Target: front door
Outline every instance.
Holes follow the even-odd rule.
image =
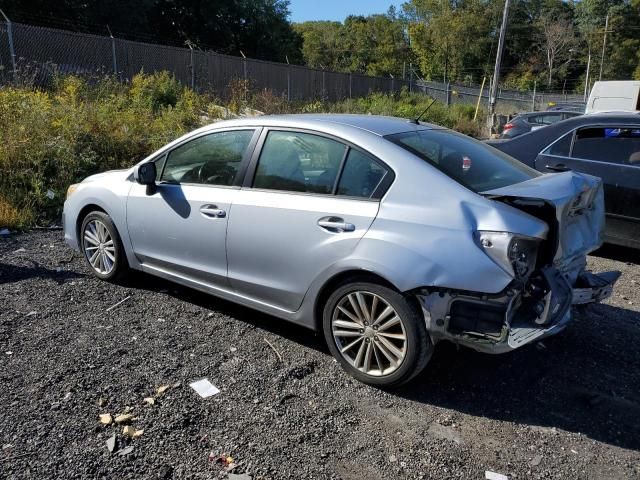
[[[182,143],[174,148],[158,161],[158,182],[154,190],[137,183],[131,188],[127,203],[127,225],[134,251],[142,265],[152,270],[157,270],[211,285],[224,286],[227,282],[227,266],[225,246],[227,225],[233,201],[240,188],[233,185],[256,131],[250,129],[216,132],[198,136]]]
[[[313,280],[322,272],[341,259],[350,255],[377,215],[379,202],[371,197],[388,171],[380,162],[332,138],[302,132],[271,130],[266,136],[251,185],[237,193],[228,227],[227,246],[230,284],[237,292],[276,307],[290,311],[297,310]]]

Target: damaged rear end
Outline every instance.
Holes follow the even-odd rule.
[[[571,305],[599,302],[609,297],[620,272],[593,273],[586,270],[586,255],[601,246],[604,227],[604,205],[602,184],[598,178],[570,172],[540,176],[533,179],[481,193],[486,198],[503,203],[545,222],[548,227],[546,235],[531,237],[512,232],[481,230],[475,233],[476,244],[500,267],[514,279],[502,292],[491,294],[445,289],[423,289],[417,292],[433,342],[445,339],[488,353],[502,353],[561,331],[571,319]]]

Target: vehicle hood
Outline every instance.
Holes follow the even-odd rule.
[[[105,179],[109,177],[126,178],[126,173],[128,173],[130,169],[120,169],[114,170],[107,171],[92,175],[83,179],[81,183],[86,183],[93,182]]]
[[[603,187],[600,178],[574,172],[564,172],[555,174],[546,174],[524,182],[484,192],[484,196],[507,203],[535,215],[536,209],[542,212],[541,205],[546,204],[553,207],[553,219],[545,218],[548,223],[555,222],[555,225],[549,225],[551,231],[555,232],[554,238],[549,239],[554,242],[553,264],[561,271],[572,276],[578,267],[586,262],[586,254],[598,248],[602,243],[605,220]]]

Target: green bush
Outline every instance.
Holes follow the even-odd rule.
[[[18,227],[58,219],[68,185],[94,173],[110,169],[128,167],[162,145],[199,125],[199,112],[205,109],[207,100],[182,86],[165,72],[153,75],[136,75],[128,86],[110,78],[90,83],[78,77],[70,76],[56,78],[50,90],[44,91],[15,87],[0,88],[0,141],[3,146],[0,152],[0,226]]]
[[[474,108],[470,105],[455,105],[448,107],[420,94],[412,94],[405,90],[395,95],[373,93],[366,97],[335,102],[287,102],[285,98],[268,91],[252,91],[246,82],[238,80],[231,84],[229,101],[223,106],[210,96],[199,94],[183,86],[167,72],[136,75],[130,83],[122,83],[112,77],[89,81],[73,76],[56,76],[47,90],[10,86],[0,88],[0,227],[7,226],[13,228],[58,221],[67,187],[89,175],[105,170],[129,167],[166,143],[199,126],[217,119],[258,110],[267,113],[314,113],[323,112],[375,114],[414,118],[430,106],[423,120],[459,130],[473,136],[479,133],[478,123],[473,121]]]

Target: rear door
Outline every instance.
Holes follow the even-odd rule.
[[[640,237],[640,126],[596,126],[584,126],[565,135],[536,157],[536,169],[545,172],[555,172],[569,169],[597,176],[603,179],[605,196],[605,206],[607,214],[607,235],[637,242]]]
[[[381,188],[393,173],[382,163],[363,152],[339,140],[312,132],[278,129],[263,132],[260,151],[255,153],[244,186],[235,199],[227,235],[227,252],[230,285],[238,292],[251,298],[288,311],[297,311],[312,281],[323,271],[352,252],[377,215]]]

